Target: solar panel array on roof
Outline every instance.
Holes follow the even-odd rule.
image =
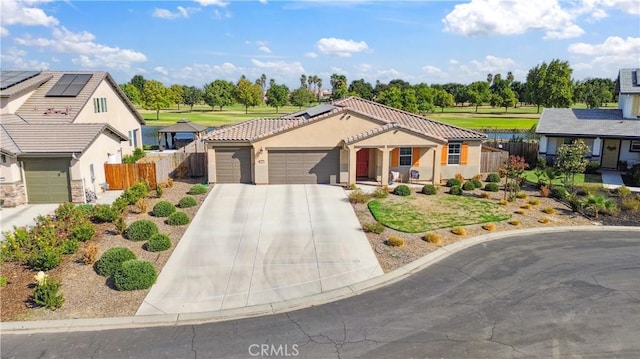
[[[50,97],[76,97],[79,93],[84,87],[91,78],[93,74],[64,74],[53,87],[49,90],[45,96]]]
[[[4,90],[10,87],[29,79],[34,77],[41,73],[38,71],[2,71],[1,73],[0,86],[0,90]]]

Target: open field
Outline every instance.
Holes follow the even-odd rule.
[[[465,128],[480,129],[491,127],[497,129],[511,130],[512,129],[525,130],[529,129],[538,122],[538,118],[504,117],[474,117],[460,116],[456,117],[455,115],[445,113],[444,115],[432,114],[428,115],[427,117],[434,120]]]

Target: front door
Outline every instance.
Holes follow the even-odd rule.
[[[369,177],[369,148],[363,148],[358,151],[356,155],[356,177]]]
[[[602,155],[602,159],[601,168],[608,168],[613,169],[617,168],[618,159],[620,150],[620,140],[616,139],[605,139],[603,142]]]

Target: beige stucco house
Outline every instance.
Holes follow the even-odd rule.
[[[136,147],[142,147],[141,127],[145,122],[109,74],[104,72],[2,71],[0,91],[0,196],[4,206],[13,206],[25,203],[40,203],[85,202],[85,189],[98,193],[103,191],[105,182],[104,163],[120,163],[123,155],[131,154]]]
[[[409,182],[411,171],[417,171],[421,182],[429,183],[451,178],[460,173],[467,179],[479,173],[482,141],[486,138],[484,134],[431,120],[420,116],[356,97],[350,97],[278,118],[260,118],[247,121],[211,132],[204,138],[208,154],[208,180],[212,183],[239,183],[272,184],[309,183],[352,184],[360,180],[376,181],[381,184],[389,183],[389,177],[392,172],[400,173],[403,182]]]

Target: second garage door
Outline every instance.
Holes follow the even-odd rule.
[[[70,201],[69,171],[70,159],[46,158],[48,159],[24,159],[24,168],[28,199],[28,203],[32,204],[45,203],[61,203]]]
[[[251,168],[251,147],[241,147],[239,148],[217,148],[215,152],[216,164],[216,183],[252,183]]]
[[[269,163],[269,184],[321,184],[336,183],[339,177],[340,149],[336,148],[329,150],[270,150],[268,155]]]

